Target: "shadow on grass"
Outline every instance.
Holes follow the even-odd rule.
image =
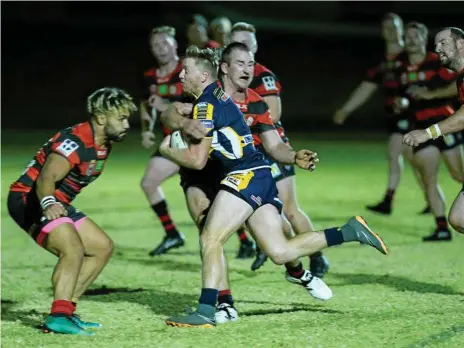
[[[464,326],[460,325],[461,326],[456,325],[432,335],[425,337],[419,341],[408,346],[408,348],[430,347],[436,345],[442,345],[445,341],[449,340],[455,336],[460,333],[464,333]]]
[[[18,304],[17,302],[9,300],[5,300],[1,299],[1,320],[5,322],[16,322],[20,321],[22,325],[31,327],[35,329],[40,329],[44,320],[48,313],[44,313],[33,310],[14,310],[14,306]]]
[[[450,287],[442,285],[418,281],[399,276],[387,275],[357,274],[340,273],[330,272],[331,277],[340,279],[345,283],[334,285],[335,286],[371,284],[382,284],[396,289],[400,291],[409,291],[423,294],[430,293],[450,295],[464,296],[464,294],[457,291]]]

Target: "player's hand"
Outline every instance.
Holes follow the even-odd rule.
[[[153,108],[154,108],[159,111],[163,112],[167,109],[168,105],[169,105],[167,101],[161,97],[157,95],[151,95],[148,100],[148,105]]]
[[[67,216],[67,211],[62,204],[63,203],[58,202],[47,206],[43,212],[43,214],[46,218],[47,220],[51,221],[56,219],[62,216]]]
[[[394,113],[396,114],[400,114],[404,112],[409,106],[409,101],[407,98],[401,97],[394,97],[393,99],[392,108]]]
[[[161,143],[160,143],[158,151],[159,151],[161,155],[165,156],[167,152],[170,147],[171,135],[166,135],[168,136],[165,136]]]
[[[193,105],[192,103],[188,103],[174,102],[174,106],[179,114],[184,115],[182,116],[187,116],[191,114],[193,109]]]
[[[414,130],[404,135],[403,139],[403,143],[404,143],[410,146],[417,146],[431,139],[430,138],[430,137],[425,130]]]
[[[412,86],[408,88],[406,92],[413,98],[416,99],[424,99],[429,100],[434,98],[434,94],[425,87],[416,86]]]
[[[348,115],[347,114],[343,109],[339,109],[334,113],[333,118],[333,122],[338,125],[343,125]]]
[[[182,130],[184,134],[189,136],[197,140],[201,140],[203,138],[207,135],[208,131],[204,125],[199,120],[195,120],[186,118],[182,127]]]
[[[296,152],[295,163],[297,166],[305,170],[314,171],[316,167],[316,165],[319,161],[318,157],[316,153],[310,150],[300,150]]]
[[[154,145],[155,144],[154,139],[155,141],[155,135],[150,131],[144,131],[146,132],[142,132],[142,146],[148,149]]]

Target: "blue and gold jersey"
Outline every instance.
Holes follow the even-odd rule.
[[[207,137],[212,137],[212,145],[210,151],[210,157],[211,159],[220,161],[223,174],[227,174],[240,171],[263,167],[269,167],[269,164],[261,152],[256,149],[253,143],[253,137],[242,113],[230,97],[224,91],[216,81],[205,88],[201,96],[196,101],[192,113],[192,117],[201,121],[204,126],[208,129]]]

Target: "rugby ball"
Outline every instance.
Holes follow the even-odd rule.
[[[188,143],[186,139],[182,134],[181,131],[175,131],[171,133],[170,146],[171,148],[182,149],[188,148]]]

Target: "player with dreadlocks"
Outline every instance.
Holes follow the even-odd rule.
[[[70,204],[81,190],[101,175],[114,142],[122,141],[129,128],[128,118],[137,109],[130,96],[123,90],[116,88],[102,88],[91,94],[86,101],[90,120],[59,131],[41,147],[20,177],[11,185],[8,197],[8,210],[10,215],[21,228],[25,231],[41,246],[59,258],[52,276],[54,298],[50,315],[46,318],[43,328],[45,332],[91,335],[89,328],[99,328],[101,324],[82,321],[75,313],[77,301],[98,276],[107,263],[112,253],[113,243],[103,230],[82,212]]]

